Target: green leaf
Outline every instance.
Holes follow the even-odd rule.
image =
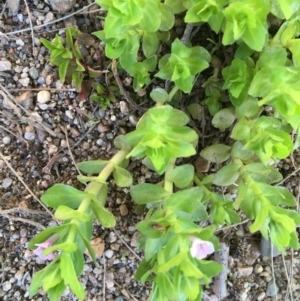
[[[268,217],[269,209],[269,207],[265,205],[263,205],[255,218],[255,222],[249,227],[250,232],[253,233],[254,233],[260,230],[264,225]],[[257,202],[259,202],[259,200],[254,200]]]
[[[166,229],[167,231],[167,227],[163,226],[161,226],[158,224],[154,222],[150,221],[142,221],[138,223],[136,227],[138,231],[147,237],[147,238],[156,239],[163,237],[165,234]]]
[[[177,211],[176,213],[179,219],[184,219],[189,220],[195,222],[204,221],[208,219],[208,215],[206,209],[206,207],[202,204],[200,203],[194,211],[190,214],[186,212],[182,211]]]
[[[188,277],[192,277],[198,279],[202,279],[204,275],[203,274],[197,267],[194,263],[193,261],[192,263],[189,257],[185,257],[187,258],[184,258],[180,265],[180,269],[184,274],[184,275]]]
[[[60,220],[67,220],[74,219],[78,221],[85,222],[89,221],[90,220],[90,216],[84,213],[77,210],[74,210],[67,206],[61,205],[56,209],[55,215],[55,219],[56,218]]]
[[[143,183],[144,184],[140,184],[133,186],[130,187],[130,192],[131,196],[136,203],[139,204],[144,204],[156,202],[160,201],[165,197],[169,195],[169,192],[165,190],[159,186],[153,184]]]
[[[192,300],[196,300],[196,299],[200,293],[201,295],[202,290],[201,286],[199,284],[199,280],[195,278],[190,277],[186,277],[182,279],[183,281],[183,286],[186,297]],[[201,298],[197,300],[201,300]]]
[[[77,166],[82,172],[94,174],[99,174],[108,163],[108,161],[102,160],[90,160],[92,161],[87,161],[78,163]]]
[[[64,225],[47,228],[38,234],[30,240],[28,247],[31,249],[36,249],[36,244],[42,243],[46,241],[48,238],[54,234],[58,234],[59,237],[63,237],[68,233],[70,228],[70,224],[64,224]]]
[[[264,182],[270,184],[272,184],[278,182],[282,180],[282,176],[280,172],[275,168],[271,166],[265,166],[264,164],[260,163],[251,163],[246,165],[245,166],[245,171],[248,171],[244,174],[249,174],[253,179],[254,181],[259,182]]]
[[[188,253],[187,249],[186,251],[182,251],[175,256],[169,261],[165,263],[155,266],[152,270],[155,273],[163,273],[169,270],[173,267],[178,266],[187,255],[187,251]]]
[[[29,295],[31,296],[36,295],[39,289],[42,285],[43,281],[43,279],[48,272],[48,267],[47,267],[43,269],[34,274],[34,275],[31,281],[29,289]]]
[[[228,146],[223,144],[214,144],[203,149],[200,153],[201,156],[208,161],[216,163],[221,163],[225,161],[230,157],[230,153],[231,147]]]
[[[212,123],[214,127],[218,128],[222,131],[223,131],[227,128],[228,128],[233,124],[235,120],[234,109],[232,108],[224,108],[226,109],[222,109],[215,114],[212,120]]]
[[[139,24],[141,28],[142,29],[149,32],[154,32],[158,31],[161,22],[159,5],[157,3],[146,1],[145,3],[144,1],[143,13],[140,20]],[[133,1],[133,5],[136,5],[136,1]]]
[[[59,66],[59,77],[61,82],[64,83],[65,81],[66,76],[68,67],[70,62],[68,59],[64,60]]]
[[[158,87],[156,88],[155,88],[151,91],[150,96],[156,103],[164,104],[169,100],[169,96],[167,92],[163,89],[159,87]]]
[[[167,5],[163,4],[165,3],[160,3],[158,6],[160,11],[160,15],[161,21],[159,28],[160,31],[167,31],[171,29],[174,25],[175,19],[174,14]]]
[[[48,297],[50,301],[57,301],[62,295],[66,288],[66,286],[62,280],[61,282],[54,287],[49,289],[47,292]]]
[[[260,109],[260,107],[258,104],[258,99],[249,96],[242,104],[237,107],[236,106],[235,112],[236,118],[237,116],[240,120],[243,117],[252,117],[258,113]]]
[[[144,55],[148,58],[154,55],[155,55],[159,45],[159,41],[155,32],[144,32],[143,36],[142,47]]]
[[[80,299],[84,299],[86,295],[86,294],[82,286],[79,282],[76,275],[72,260],[71,259],[70,254],[64,253],[64,251],[61,255],[60,260],[60,265],[61,275],[64,280],[65,284],[69,285],[73,293]]]
[[[194,188],[185,189],[185,190],[174,193],[165,201],[165,208],[170,208],[170,209],[183,211],[188,213],[192,213],[198,206],[203,196],[203,189],[200,187],[192,187]]]
[[[191,115],[193,119],[198,119],[199,121],[202,115],[203,109],[202,111],[202,106],[200,104],[196,103],[193,103],[189,105],[188,104],[187,109],[188,111]]]
[[[130,172],[125,169],[118,166],[115,166],[113,173],[113,176],[117,186],[120,187],[128,187],[133,184],[131,183],[133,182],[132,175]]]
[[[60,184],[55,184],[55,185],[48,189],[44,195],[42,195],[41,200],[48,206],[55,209],[59,207],[57,206],[63,205],[76,209],[78,208],[82,201],[87,195],[87,193],[79,190],[68,185],[62,184],[58,183]]]
[[[210,278],[217,276],[222,270],[224,268],[220,264],[214,261],[204,260],[206,261],[203,260],[199,261],[198,262],[198,266],[202,273],[209,277]]]
[[[86,236],[82,230],[77,225],[77,230],[86,247],[87,248],[90,255],[94,263],[96,263],[95,251],[94,250],[91,245],[90,240],[86,238]]]
[[[161,293],[166,297],[171,300],[175,300],[176,298],[176,289],[174,285],[171,281],[167,274],[162,273],[158,273],[155,278],[155,282],[157,285]]]
[[[186,164],[179,166],[174,168],[174,169],[171,173],[171,174],[166,177],[166,180],[171,181],[175,184],[176,187],[180,188],[184,188],[186,187],[190,184],[193,179],[194,175],[194,168],[192,165],[188,164]]]
[[[77,246],[76,243],[72,242],[67,242],[67,241],[60,244],[56,244],[51,246],[43,251],[44,256],[45,255],[48,255],[54,251],[57,250],[63,251],[69,253],[71,253],[77,250]]]
[[[47,272],[43,279],[43,285],[42,287],[44,291],[48,291],[49,289],[54,287],[60,283],[62,282],[59,266],[56,264],[52,270]]]
[[[97,218],[104,228],[111,228],[115,227],[116,223],[116,219],[112,213],[98,203],[93,201],[91,205],[94,213]]]
[[[183,5],[182,1],[180,0],[165,0],[165,5],[169,6],[169,7],[173,12],[175,14],[181,13],[182,12],[186,10],[186,9]]]
[[[240,175],[239,170],[241,167],[242,166],[232,163],[230,163],[221,168],[215,175],[213,181],[214,184],[220,186],[228,186],[233,184],[234,183],[235,183],[239,176]]]
[[[260,69],[270,67],[270,68],[274,68],[278,66],[279,65],[285,65],[285,64],[287,60],[287,50],[282,47],[267,47],[261,52],[258,62],[257,60],[257,65]]]
[[[286,20],[290,19],[291,16],[297,12],[299,12],[300,5],[299,1],[295,0],[275,0],[277,1],[284,15]]]
[[[231,157],[234,158],[238,158],[242,160],[247,160],[251,158],[253,156],[254,152],[249,150],[244,149],[243,145],[240,141],[236,141],[233,146],[231,152]]]

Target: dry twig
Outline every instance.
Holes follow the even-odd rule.
[[[24,0],[25,5],[27,10],[29,20],[30,30],[31,28],[32,44],[32,51],[34,48],[34,34],[32,22],[31,13],[28,5],[27,0]]]

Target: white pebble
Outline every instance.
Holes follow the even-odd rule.
[[[43,104],[47,103],[50,100],[51,96],[49,91],[39,91],[37,95],[37,99],[38,103]]]
[[[17,39],[16,42],[17,45],[20,46],[24,46],[25,44],[22,39]]]
[[[48,154],[50,155],[56,153],[58,151],[58,147],[57,146],[53,144],[49,144]]]
[[[4,188],[8,188],[12,183],[12,179],[10,178],[5,178],[2,183],[2,187]]]
[[[11,70],[12,65],[11,62],[4,60],[6,61],[0,61],[0,71],[4,71]]]
[[[3,292],[4,291],[9,291],[10,290],[12,286],[10,282],[9,281],[5,281],[2,285]]]
[[[24,138],[29,141],[33,141],[35,138],[35,133],[31,132],[27,132],[24,134]]]
[[[2,142],[7,145],[8,144],[11,142],[11,138],[9,136],[5,136],[4,138],[3,136]]]
[[[19,83],[20,82],[22,86],[27,87],[29,85],[30,81],[31,80],[27,77],[28,78],[23,78],[19,79]]]
[[[74,117],[71,111],[70,110],[66,110],[66,112],[65,112],[67,117],[71,119],[75,118]]]
[[[110,250],[105,251],[105,255],[107,258],[111,258],[113,256],[114,252],[115,251],[108,249]]]
[[[47,110],[48,106],[47,104],[40,104],[39,107],[41,110]]]
[[[260,301],[264,299],[266,294],[265,292],[261,292],[257,297],[257,301]]]

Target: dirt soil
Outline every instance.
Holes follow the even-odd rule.
[[[77,181],[78,170],[75,163],[87,160],[111,158],[116,151],[113,144],[113,139],[134,129],[139,118],[143,113],[141,107],[146,108],[151,106],[145,91],[138,96],[139,107],[131,105],[121,96],[105,110],[95,103],[89,100],[88,93],[81,95],[69,84],[64,84],[59,81],[57,68],[49,62],[49,51],[39,42],[41,37],[52,39],[57,34],[63,38],[66,26],[74,26],[86,33],[81,42],[88,58],[94,67],[106,69],[103,47],[100,42],[92,38],[91,33],[100,29],[101,24],[97,16],[104,13],[89,0],[77,0],[75,6],[73,0],[30,0],[26,1],[12,0],[0,2],[0,285],[0,301],[47,301],[47,297],[42,290],[35,297],[29,297],[28,290],[33,274],[44,267],[45,262],[36,257],[27,247],[29,240],[41,230],[55,224],[51,211],[45,209],[39,200],[40,196],[55,183],[64,183],[79,188],[85,187]],[[92,243],[97,255],[96,267],[87,255],[84,272],[80,279],[87,291],[86,301],[104,301],[147,300],[151,289],[151,284],[143,286],[134,279],[134,273],[143,255],[137,248],[137,232],[135,226],[144,216],[136,213],[136,207],[132,201],[128,189],[120,189],[111,182],[107,205],[117,218],[116,229],[106,229],[95,223]],[[227,295],[223,300],[300,300],[300,258],[298,252],[289,252],[284,258],[280,255],[272,259],[261,255],[259,247],[260,237],[248,233],[249,224],[245,222],[238,226],[224,229],[218,233],[230,247],[228,262]],[[283,184],[297,196],[299,191],[299,173],[294,171],[300,163],[300,156],[297,152],[294,157],[277,165],[288,179]],[[136,183],[158,181],[158,176],[137,161],[132,161],[129,167]],[[205,290],[204,300],[219,300],[216,294],[217,289],[213,285]],[[131,78],[121,74],[125,89],[132,93]],[[60,300],[78,300],[68,289]],[[193,127],[203,130],[203,124],[191,123]],[[215,132],[220,139],[226,135]],[[196,95],[201,101],[202,90]],[[84,37],[91,41],[89,48]],[[100,81],[108,80],[103,76]],[[195,167],[200,164],[196,159]]]

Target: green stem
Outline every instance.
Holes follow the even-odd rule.
[[[270,203],[268,199],[264,196],[259,186],[248,173],[243,163],[240,159],[234,159],[234,163],[240,165],[240,172],[241,176],[245,183],[252,191],[256,197],[262,204],[264,206],[269,205]]]
[[[169,101],[172,101],[173,98],[176,93],[178,92],[179,88],[176,86],[175,85],[169,93]]]
[[[167,179],[172,172],[173,172],[175,164],[176,158],[172,158],[174,159],[170,159],[168,165],[166,169],[165,174],[164,189],[169,192],[172,193],[173,193],[173,182],[168,180]]]
[[[120,150],[108,163],[105,167],[101,172],[97,178],[98,182],[93,181],[86,187],[85,191],[89,193],[97,196],[105,184],[101,183],[105,183],[107,179],[113,171],[115,167],[119,165],[123,162],[130,151],[131,150]],[[86,212],[90,205],[92,200],[90,196],[88,195],[86,196],[85,196],[79,207],[77,211],[84,213]],[[73,242],[75,240],[77,231],[75,226],[73,226],[70,230],[67,241],[71,241]],[[70,224],[76,223],[76,220],[72,220],[71,219]]]

